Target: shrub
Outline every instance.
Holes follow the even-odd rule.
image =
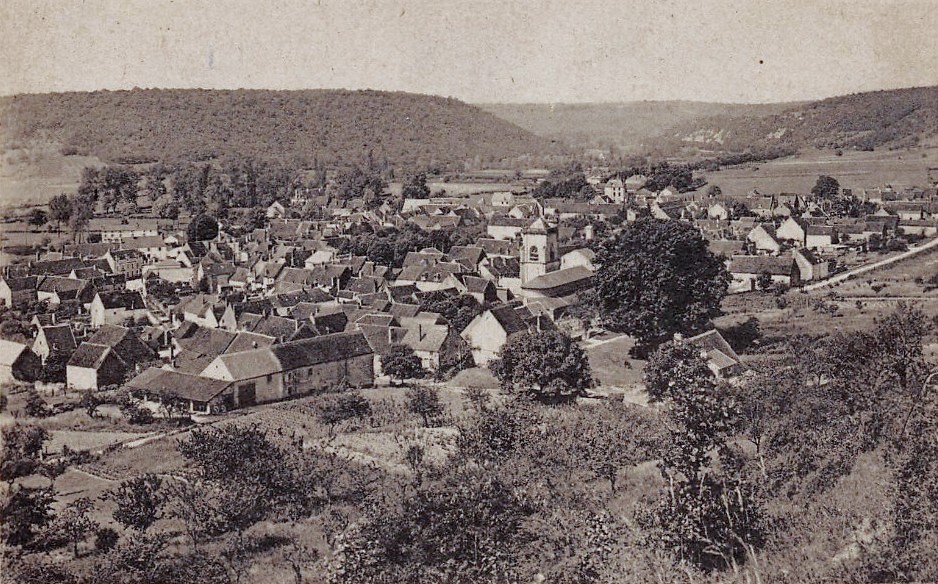
[[[113,549],[116,545],[119,538],[118,534],[114,529],[107,527],[103,527],[96,530],[94,546],[97,551],[101,552]]]

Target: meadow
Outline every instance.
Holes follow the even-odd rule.
[[[719,186],[725,195],[743,196],[755,189],[764,194],[781,193],[809,193],[819,175],[828,175],[837,179],[842,188],[858,190],[873,188],[889,184],[896,188],[916,186],[923,187],[927,185],[927,168],[938,167],[938,147],[926,147],[913,150],[879,150],[871,152],[845,151],[838,157],[834,151],[824,150],[805,152],[798,155],[762,163],[756,163],[727,168],[705,174],[709,184]]]

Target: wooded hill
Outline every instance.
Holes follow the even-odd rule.
[[[524,156],[550,155],[559,147],[489,113],[454,99],[396,92],[327,90],[280,91],[262,90],[178,90],[136,89],[128,91],[101,91],[77,93],[34,94],[0,98],[0,131],[6,148],[23,148],[37,141],[58,143],[65,154],[93,155],[110,162],[193,161],[233,155],[309,164],[349,165],[373,162],[395,168],[410,168],[484,166]]]
[[[482,106],[487,110],[541,136],[564,141],[579,148],[617,148],[624,154],[654,154],[666,156],[755,151],[799,150],[813,148],[852,148],[863,149],[912,146],[938,133],[938,86],[862,93],[809,102],[773,104],[720,104],[676,101],[593,104],[495,104]]]
[[[793,106],[780,113],[766,116],[715,116],[680,124],[670,130],[660,144],[663,150],[673,150],[684,147],[723,151],[766,150],[778,147],[800,150],[813,148],[850,149],[868,150],[882,148],[898,148],[914,146],[938,133],[938,86],[851,94]]]

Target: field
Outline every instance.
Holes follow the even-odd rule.
[[[595,342],[587,342],[586,351],[594,377],[601,389],[633,390],[642,385],[642,373],[644,366],[644,361],[634,359],[628,354],[635,342],[629,336],[619,336],[611,339]]]
[[[55,145],[38,144],[25,148],[7,151],[0,158],[0,208],[30,204],[43,204],[56,195],[63,192],[76,192],[82,169],[87,166],[98,166],[102,164],[97,158],[84,156],[64,156]]]
[[[889,184],[897,188],[908,186],[926,186],[928,167],[938,167],[938,148],[931,147],[918,150],[879,151],[869,152],[846,151],[839,157],[829,150],[814,151],[772,161],[725,169],[705,174],[709,183],[720,187],[724,194],[737,196],[744,195],[754,189],[767,194],[783,192],[806,193],[813,187],[818,176],[822,174],[832,176],[840,182],[842,188],[857,189],[873,188]]]

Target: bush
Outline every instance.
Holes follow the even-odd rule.
[[[96,530],[94,546],[97,551],[101,552],[113,549],[116,545],[119,538],[118,534],[114,529],[107,527],[103,527]]]
[[[50,414],[50,410],[47,404],[35,390],[30,390],[25,402],[24,409],[27,416],[38,418],[46,417]]]
[[[144,425],[151,424],[154,420],[153,413],[148,409],[129,401],[128,401],[120,405],[120,410],[127,418],[129,422],[134,425]]]

